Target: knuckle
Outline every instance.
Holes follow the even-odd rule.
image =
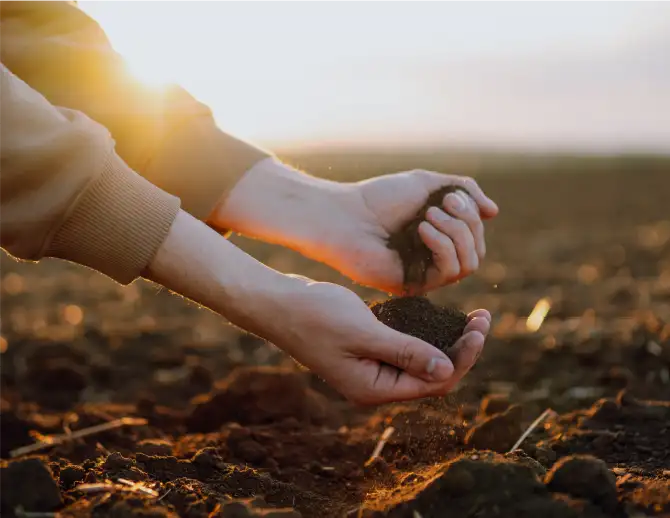
[[[440,272],[441,282],[444,283],[453,280],[457,278],[461,275],[461,268],[457,261],[445,261],[443,265],[441,265]]]
[[[396,365],[403,370],[407,370],[413,362],[415,355],[415,353],[411,343],[406,341],[398,350],[396,354]]]
[[[462,179],[464,186],[477,189],[479,188],[478,184],[475,179],[469,176],[463,176]]]

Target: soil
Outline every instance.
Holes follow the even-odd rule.
[[[634,184],[612,164],[607,183],[600,173],[484,176],[479,183],[501,205],[501,216],[487,227],[489,255],[476,275],[431,296],[437,305],[454,299],[466,312],[484,306],[493,313],[492,331],[477,365],[447,397],[369,408],[354,407],[275,348],[224,323],[215,315],[141,282],[123,288],[94,273],[56,260],[35,265],[2,258],[2,304],[0,438],[0,514],[4,516],[91,516],[337,518],[341,517],[504,518],[633,518],[670,516],[670,223],[664,198],[670,189],[667,167],[655,174],[636,163]],[[240,240],[245,248],[270,265],[325,280],[345,282],[330,271],[279,249]],[[11,457],[11,452],[49,435],[66,434],[125,417],[146,419],[146,424],[127,425],[54,444],[33,453]],[[529,333],[524,321],[540,297],[551,300],[551,310],[539,330]],[[548,407],[556,412],[534,430],[513,453],[508,452],[529,424]],[[394,427],[376,462],[367,462],[386,428]],[[355,288],[368,301],[375,293]]]
[[[370,307],[372,312],[384,324],[396,330],[420,339],[445,352],[461,337],[467,322],[467,315],[455,308],[443,307],[434,305],[428,298],[416,296],[392,298],[386,301],[373,303]]]
[[[425,284],[426,274],[433,262],[433,254],[420,237],[418,230],[420,223],[426,219],[426,213],[429,208],[434,206],[442,208],[444,199],[447,194],[458,191],[467,192],[464,188],[457,186],[446,186],[430,194],[425,204],[410,221],[405,224],[401,229],[389,236],[388,247],[398,253],[402,261],[405,288],[420,287]]]

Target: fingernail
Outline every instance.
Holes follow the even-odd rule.
[[[448,360],[441,358],[432,358],[427,364],[426,371],[434,380],[439,381],[443,381],[448,379],[452,375],[453,371],[453,367],[452,363]]]
[[[448,195],[449,199],[449,203],[451,208],[456,211],[460,211],[464,210],[465,206],[465,201],[463,197],[458,193],[453,193]]]

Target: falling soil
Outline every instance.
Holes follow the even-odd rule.
[[[434,206],[442,208],[444,198],[447,194],[458,191],[467,192],[463,187],[453,185],[444,187],[430,194],[424,206],[417,212],[415,216],[400,229],[391,235],[388,240],[388,247],[398,253],[402,261],[403,266],[404,284],[406,289],[417,288],[425,284],[427,271],[433,263],[433,255],[430,249],[425,245],[418,232],[418,227],[426,218],[426,213],[429,208]]]
[[[605,183],[601,174],[491,175],[480,183],[503,210],[487,229],[489,257],[471,280],[430,296],[438,304],[453,300],[469,311],[483,306],[492,312],[492,330],[476,367],[445,397],[365,409],[350,404],[274,347],[241,332],[206,311],[143,283],[122,287],[85,269],[54,261],[36,266],[2,258],[0,364],[0,516],[28,516],[88,517],[285,518],[399,517],[416,518],[621,518],[670,516],[670,228],[664,197],[670,190],[668,168],[644,175],[636,161],[634,177],[613,170]],[[11,453],[44,437],[78,431],[124,417],[146,419],[146,425],[119,427],[15,457]],[[323,267],[312,269],[289,252],[245,244],[258,258],[317,278],[338,281]],[[524,321],[540,297],[552,297],[552,310],[538,331],[527,333]],[[557,412],[527,436],[516,451],[507,453],[533,420],[549,407]],[[74,326],[62,318],[65,304],[81,307],[84,321]],[[385,429],[394,428],[375,463],[367,463]],[[408,304],[396,299],[382,305]],[[374,295],[360,289],[363,299]]]
[[[393,298],[370,305],[371,310],[382,323],[400,332],[413,336],[433,345],[444,352],[453,345],[462,335],[467,322],[467,315],[457,309],[437,306],[425,297],[412,296]]]

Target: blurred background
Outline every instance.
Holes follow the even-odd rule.
[[[135,2],[80,2],[81,7],[101,23],[115,47],[139,78],[152,83],[177,82],[211,107],[225,129],[275,149],[335,146],[451,147],[582,152],[670,152],[670,5],[660,2]]]

